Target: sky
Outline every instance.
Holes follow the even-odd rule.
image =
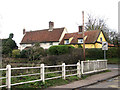
[[[21,41],[23,37],[23,30],[25,27],[26,31],[29,31],[40,30],[49,28],[49,21],[53,21],[54,22],[54,26],[55,28],[66,27],[69,33],[78,31],[78,26],[81,25],[82,25],[82,11],[84,11],[85,19],[84,21],[87,22],[87,15],[89,14],[97,18],[101,18],[105,19],[107,25],[111,30],[118,31],[118,3],[120,0],[0,0],[0,38],[8,38],[10,33],[12,33],[14,34],[14,38],[13,38],[16,42],[18,46]]]

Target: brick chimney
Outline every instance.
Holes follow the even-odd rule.
[[[84,26],[78,26],[78,30],[80,31],[77,32],[82,33],[82,27]]]
[[[49,31],[52,31],[54,27],[54,22],[51,22],[50,20],[49,25]]]
[[[23,36],[26,32],[25,27],[23,30]]]

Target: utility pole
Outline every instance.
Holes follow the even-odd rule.
[[[84,11],[82,11],[82,15],[83,23],[82,31],[83,39],[83,52],[84,62],[85,60],[85,45],[84,32]]]

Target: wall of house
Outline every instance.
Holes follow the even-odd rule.
[[[73,39],[73,37],[72,37],[70,39],[69,37],[69,42],[70,44]]]
[[[101,36],[102,37],[102,41],[106,41],[106,40],[102,32],[100,32],[100,34],[97,40],[99,43],[100,41]]]
[[[78,44],[73,45],[72,43],[72,45],[73,47],[78,48]]]
[[[100,39],[102,36],[102,42],[107,41],[106,40],[102,32],[101,32],[97,40],[99,42],[101,42]],[[102,43],[101,44],[99,43],[95,43],[95,47],[98,48],[102,48]]]
[[[85,48],[95,48],[95,44],[85,44]],[[77,43],[76,45],[71,45],[74,46],[75,48],[79,48],[78,47]],[[80,45],[83,47],[83,44]]]
[[[67,29],[65,27],[64,30],[62,34],[61,35],[60,39],[59,40],[59,44],[63,38],[64,37],[66,33],[68,33]]]
[[[95,48],[95,44],[85,44],[85,48]],[[80,45],[83,47],[83,44]]]
[[[58,45],[60,43],[58,42],[53,42],[53,44],[51,46],[50,43],[40,43],[40,46],[44,48],[44,49],[48,49],[50,47],[54,45]]]
[[[22,50],[26,48],[27,47],[31,47],[33,45],[31,44],[21,44],[20,46],[20,50]]]
[[[58,45],[60,43],[58,42],[53,42],[52,45],[49,44],[51,43],[40,43],[40,46],[44,48],[44,49],[48,49],[49,47],[53,45]],[[25,49],[26,47],[30,47],[34,45],[30,44],[21,44],[20,49],[21,50]]]
[[[95,47],[98,48],[102,48],[102,44],[98,43],[95,43]]]

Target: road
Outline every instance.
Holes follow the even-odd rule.
[[[85,87],[83,88],[120,88],[120,83],[119,79],[120,81],[120,76],[114,78],[101,82],[100,82],[96,84]]]

